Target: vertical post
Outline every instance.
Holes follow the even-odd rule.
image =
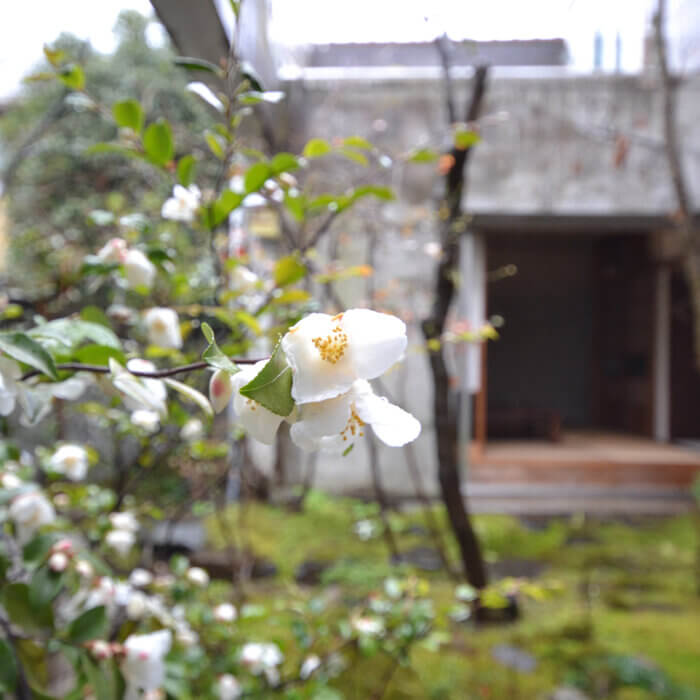
[[[670,327],[671,305],[671,271],[669,265],[663,264],[656,267],[655,276],[655,294],[653,331],[654,355],[653,380],[653,436],[656,441],[667,442],[671,439],[670,428],[671,411],[670,380],[671,362],[670,357],[671,331]]]

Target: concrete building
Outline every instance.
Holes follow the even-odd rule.
[[[678,261],[673,228],[675,201],[664,151],[661,92],[654,70],[637,75],[574,75],[565,65],[565,46],[555,41],[497,45],[466,43],[455,48],[452,74],[458,105],[466,104],[474,64],[489,53],[493,66],[480,128],[481,139],[470,164],[465,209],[472,214],[469,230],[475,253],[463,271],[462,308],[471,304],[472,320],[496,315],[504,321],[499,341],[469,352],[471,378],[463,383],[475,391],[472,475],[492,478],[497,465],[516,474],[522,464],[549,467],[598,464],[602,481],[654,481],[673,472],[672,482],[687,483],[700,464],[697,454],[677,446],[660,449],[659,445],[700,440],[700,377],[692,361],[690,302]],[[410,324],[410,346],[404,365],[386,379],[386,391],[422,421],[425,432],[413,450],[433,489],[434,459],[430,379],[417,321],[428,313],[434,270],[435,212],[442,184],[433,167],[407,162],[405,154],[420,146],[443,147],[451,137],[444,106],[444,80],[432,45],[348,45],[315,47],[306,53],[306,64],[278,76],[287,98],[274,118],[280,142],[297,153],[311,136],[330,140],[356,134],[371,141],[393,166],[369,171],[395,189],[397,202],[363,209],[339,221],[332,234],[335,250],[344,262],[373,262],[376,272],[370,288],[355,280],[337,287],[347,307],[365,302],[400,313]],[[685,169],[694,202],[700,199],[700,74],[687,74],[679,87],[679,125]],[[320,460],[317,482],[328,489],[361,490],[369,484],[368,454],[357,448],[342,462]],[[368,171],[345,160],[329,158],[310,185],[330,189],[367,177]],[[379,450],[385,482],[390,491],[412,492],[403,461],[391,450]]]

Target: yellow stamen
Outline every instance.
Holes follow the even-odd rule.
[[[345,333],[340,325],[335,325],[331,330],[330,334],[324,338],[320,336],[312,339],[312,342],[319,352],[322,359],[333,364],[337,363],[344,355],[348,342],[347,334]]]

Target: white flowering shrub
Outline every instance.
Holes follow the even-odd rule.
[[[358,608],[330,627],[292,624],[297,645],[247,637],[229,589],[213,585],[209,572],[179,556],[156,562],[145,548],[153,521],[163,516],[157,496],[143,498],[138,481],[154,464],[168,464],[169,454],[205,455],[214,417],[229,408],[239,429],[231,440],[245,435],[271,445],[282,422],[289,423],[291,440],[303,450],[344,454],[371,432],[386,445],[401,446],[416,439],[422,427],[414,417],[375,393],[371,382],[400,362],[407,347],[406,326],[397,316],[360,307],[326,315],[307,289],[315,264],[311,253],[332,220],[364,197],[392,198],[389,189],[368,184],[340,194],[311,195],[299,181],[316,158],[332,151],[356,161],[372,145],[354,140],[337,149],[315,138],[300,155],[280,153],[267,156],[246,146],[239,127],[256,102],[278,100],[241,66],[198,65],[221,81],[221,92],[202,85],[191,91],[214,107],[217,122],[200,140],[210,151],[181,152],[174,126],[162,118],[153,121],[134,98],[103,105],[94,97],[81,67],[60,51],[45,50],[50,70],[39,77],[61,83],[74,95],[70,104],[112,123],[114,141],[92,145],[92,152],[133,161],[153,189],[131,211],[92,210],[89,214],[95,245],[83,259],[68,259],[62,294],[45,313],[3,314],[0,332],[0,410],[6,435],[0,467],[0,691],[17,697],[174,698],[230,698],[306,687],[313,693],[345,669],[344,647],[404,653],[408,644],[429,634],[431,613],[407,591],[379,607]],[[228,221],[260,205],[282,209],[298,224],[289,253],[249,268],[257,242]],[[64,423],[81,414],[115,438],[115,455],[107,458],[98,444],[60,439],[38,444],[58,406]],[[16,448],[14,428],[36,430],[31,450]]]

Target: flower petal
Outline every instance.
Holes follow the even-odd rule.
[[[395,447],[401,446],[415,440],[421,432],[421,424],[416,418],[399,407],[392,404],[384,397],[379,397],[373,394],[364,394],[356,398],[355,407],[358,415],[365,422],[371,425],[376,436],[387,445]]]
[[[339,327],[336,319],[326,314],[314,313],[304,318],[288,331],[282,340],[282,348],[293,371],[292,396],[299,405],[333,398],[348,391],[356,377],[354,368],[350,355],[343,346],[343,342],[333,330]],[[328,340],[332,350],[337,350],[335,356],[323,353],[314,343],[318,341]]]
[[[365,309],[351,309],[342,314],[342,326],[350,340],[351,355],[357,378],[370,379],[380,376],[401,359],[407,344],[406,327],[403,321],[394,316]]]

